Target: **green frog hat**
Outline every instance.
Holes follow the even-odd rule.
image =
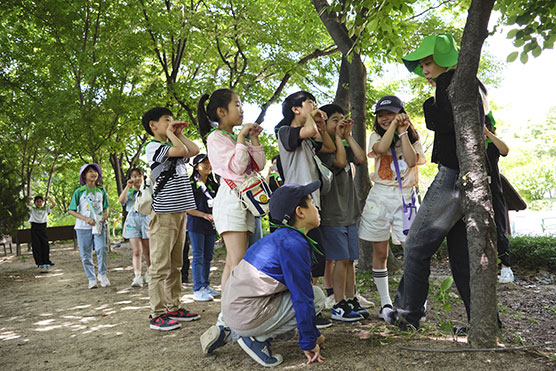
[[[427,57],[432,55],[435,62],[442,67],[450,67],[457,64],[458,57],[458,53],[454,39],[449,33],[441,33],[437,35],[431,35],[424,38],[420,46],[416,50],[402,58],[402,60],[409,71],[424,77],[419,61]]]

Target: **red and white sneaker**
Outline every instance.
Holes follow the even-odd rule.
[[[196,320],[200,318],[200,314],[190,312],[185,309],[181,308],[180,308],[176,311],[167,311],[167,315],[169,319],[182,322],[183,320],[184,322]]]
[[[150,322],[150,328],[153,330],[164,331],[168,331],[180,328],[181,326],[179,322],[175,320],[168,318],[168,314],[165,313],[161,315],[154,318],[150,314],[149,318]]]

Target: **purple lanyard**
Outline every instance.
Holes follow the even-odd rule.
[[[401,177],[399,167],[397,158],[395,150],[393,144],[390,148],[392,155],[393,160],[397,176],[398,182],[400,188],[402,199],[402,201],[405,209],[406,205],[405,200],[403,194],[403,190],[401,181]]]

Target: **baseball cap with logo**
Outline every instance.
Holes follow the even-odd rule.
[[[404,105],[403,103],[398,97],[394,96],[384,96],[376,103],[375,110],[375,114],[379,111],[384,110],[396,113],[398,113],[404,110]]]

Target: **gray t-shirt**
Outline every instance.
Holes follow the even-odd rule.
[[[284,174],[284,184],[293,184],[306,185],[319,179],[319,173],[313,156],[318,149],[318,144],[310,139],[299,139],[300,127],[283,126],[278,133],[278,143],[280,155],[280,159]],[[320,209],[320,191],[318,188],[312,195],[315,206]]]
[[[347,165],[344,169],[334,166],[335,153],[327,154],[329,153],[319,154],[319,158],[332,169],[334,175],[330,191],[321,197],[321,225],[326,226],[348,226],[356,223],[360,215],[358,198],[356,192],[350,164],[355,162],[353,151],[349,147],[345,147],[346,153]]]

